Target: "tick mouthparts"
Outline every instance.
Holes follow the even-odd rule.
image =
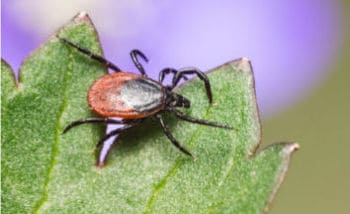
[[[185,100],[183,104],[183,107],[186,108],[190,108],[190,102],[187,100]]]
[[[189,100],[186,98],[182,96],[177,94],[177,104],[182,107],[186,108],[190,108],[191,104]]]

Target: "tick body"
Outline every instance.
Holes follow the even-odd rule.
[[[133,73],[119,72],[103,76],[97,80],[91,87],[88,93],[88,103],[91,109],[98,114],[104,117],[117,117],[127,119],[140,119],[154,114],[164,109],[165,89],[157,82],[139,75]]]
[[[173,145],[186,155],[192,156],[192,154],[181,145],[173,136],[163,120],[163,113],[170,112],[180,119],[193,123],[209,126],[228,129],[232,129],[232,127],[219,123],[191,117],[178,110],[178,108],[190,108],[190,100],[173,91],[181,79],[187,80],[187,75],[193,74],[198,76],[203,82],[209,102],[212,103],[212,95],[210,83],[205,73],[196,68],[180,69],[166,68],[160,71],[158,81],[148,78],[146,73],[138,58],[141,57],[144,61],[149,62],[146,57],[140,50],[132,50],[130,54],[133,61],[140,74],[123,72],[115,65],[101,56],[94,54],[88,50],[64,38],[58,38],[64,43],[70,46],[93,59],[103,64],[116,72],[101,77],[93,83],[87,95],[87,99],[90,109],[102,117],[85,118],[74,121],[67,126],[62,133],[64,133],[76,126],[87,123],[119,124],[122,126],[113,130],[100,139],[96,146],[100,148],[96,164],[100,167],[104,165],[110,149],[112,145],[105,142],[113,136],[119,136],[119,134],[141,123],[145,118],[154,117],[159,121],[164,133]],[[164,86],[162,83],[166,75],[173,75],[172,84]]]

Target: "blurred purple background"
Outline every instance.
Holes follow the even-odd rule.
[[[129,51],[133,48],[137,48],[143,51],[151,60],[146,68],[152,78],[156,78],[160,69],[168,66],[177,68],[190,66],[194,66],[205,70],[215,67],[233,59],[244,56],[249,58],[253,64],[255,74],[259,106],[263,116],[270,116],[279,112],[307,95],[324,77],[342,43],[341,12],[340,7],[336,1],[330,0],[317,1],[313,0],[305,1],[301,0],[287,1],[272,0],[268,1],[166,1],[143,1],[139,0],[125,1],[102,1],[92,0],[84,1],[80,0],[74,2],[63,0],[46,1],[42,0],[24,1],[15,0],[13,1],[2,1],[1,40],[1,54],[15,70],[19,68],[21,61],[35,48],[58,28],[69,20],[78,12],[83,10],[87,11],[94,22],[101,38],[106,57],[122,68],[131,71],[135,70],[129,57]]]

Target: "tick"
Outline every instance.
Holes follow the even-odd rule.
[[[95,54],[88,50],[64,38],[59,38],[61,41],[102,64],[113,70],[114,73],[105,75],[95,81],[91,86],[88,92],[87,99],[90,109],[101,116],[81,119],[72,122],[64,129],[63,133],[78,125],[89,123],[121,124],[121,127],[114,129],[99,140],[96,147],[100,148],[96,164],[100,167],[104,165],[110,149],[112,145],[106,143],[108,139],[121,133],[143,122],[146,118],[155,117],[159,122],[165,135],[175,147],[185,154],[192,157],[192,154],[179,143],[171,133],[163,119],[163,113],[167,112],[171,112],[180,119],[193,123],[220,128],[231,129],[230,126],[211,121],[191,117],[178,110],[178,108],[190,108],[190,100],[179,94],[173,91],[181,79],[187,80],[187,75],[195,74],[203,81],[209,103],[212,103],[212,93],[210,83],[206,74],[196,68],[190,68],[177,70],[173,68],[166,68],[160,71],[158,81],[148,78],[145,70],[139,61],[139,57],[148,63],[147,57],[140,51],[135,49],[130,52],[131,58],[140,74],[124,72],[117,66],[103,57]],[[170,85],[163,85],[163,81],[165,76],[171,74],[174,76]]]

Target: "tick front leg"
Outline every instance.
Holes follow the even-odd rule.
[[[138,56],[140,56],[143,60],[147,62],[149,61],[148,58],[139,50],[135,49],[130,52],[130,57],[131,55],[132,60],[136,67],[142,75],[147,77],[147,75],[145,71],[145,70],[142,65],[139,61],[137,57]]]
[[[162,83],[166,75],[173,74],[173,77],[175,77],[175,76],[178,72],[179,71],[173,68],[165,68],[161,70],[159,74],[159,82],[161,82]],[[181,77],[186,80],[187,80],[189,79],[185,76]],[[173,89],[176,86],[172,86]]]
[[[165,124],[163,119],[161,115],[159,114],[156,115],[160,123],[164,133],[174,146],[180,150],[182,152],[187,155],[191,157],[193,157],[193,155],[183,147],[181,145],[173,136]]]
[[[92,59],[99,62],[99,63],[103,64],[109,68],[110,68],[116,72],[121,72],[121,70],[118,66],[114,65],[114,64],[103,57],[93,53],[89,50],[76,44],[65,38],[58,37],[60,40],[73,47],[82,53],[88,56]]]
[[[224,124],[216,123],[218,122],[209,121],[201,119],[191,117],[175,109],[171,109],[168,111],[174,112],[177,117],[181,119],[189,122],[198,124],[203,125],[215,127],[229,129],[235,129],[232,127]]]
[[[185,75],[187,75],[196,74],[204,83],[206,91],[207,96],[209,100],[209,103],[212,103],[212,93],[210,83],[208,78],[206,74],[198,69],[196,68],[186,68],[178,71],[174,77],[172,83],[173,83],[172,87],[174,88],[179,82],[182,77],[183,79]]]

